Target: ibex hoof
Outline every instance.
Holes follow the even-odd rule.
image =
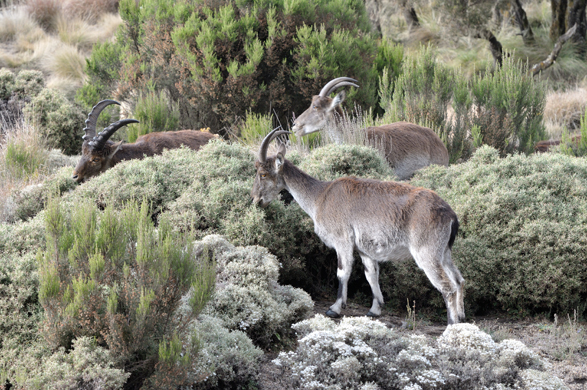
[[[331,318],[339,318],[340,316],[341,315],[329,309],[325,314],[327,314],[325,315]]]
[[[366,314],[366,316],[371,317],[379,317],[380,315],[381,314],[376,314],[370,311]]]

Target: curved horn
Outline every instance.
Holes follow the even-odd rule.
[[[354,84],[358,82],[358,81],[354,79],[346,77],[341,77],[334,79],[327,83],[322,89],[319,94],[320,97],[325,97],[329,95],[332,91],[343,86],[353,86],[359,88],[359,84]]]
[[[260,147],[259,152],[259,162],[264,163],[266,162],[266,156],[268,147],[270,142],[276,137],[283,134],[292,134],[291,132],[283,130],[278,130],[282,127],[280,126],[271,131],[263,140]]]
[[[95,131],[97,120],[100,114],[103,110],[105,108],[109,105],[114,104],[120,105],[120,103],[116,101],[112,100],[103,100],[96,104],[92,109],[88,116],[88,118],[85,122],[86,126],[83,130],[84,130],[85,134],[82,138],[84,141],[88,141],[96,136]]]
[[[133,123],[141,123],[137,120],[133,119],[123,119],[125,120],[120,120],[111,124],[106,128],[102,131],[89,142],[89,145],[95,149],[102,149],[109,138],[120,128],[128,124]]]

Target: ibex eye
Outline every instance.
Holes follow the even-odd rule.
[[[266,174],[261,174],[261,177],[264,178],[268,175]]]

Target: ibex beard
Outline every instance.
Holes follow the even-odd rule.
[[[370,285],[373,295],[373,304],[367,316],[379,316],[384,302],[379,283],[379,262],[413,259],[443,296],[447,309],[448,324],[463,322],[465,318],[463,297],[464,279],[451,259],[451,249],[458,231],[458,219],[452,208],[433,191],[401,183],[346,177],[331,181],[320,181],[305,173],[284,158],[286,151],[284,144],[280,145],[276,156],[266,157],[268,145],[272,139],[287,132],[275,129],[263,140],[256,163],[257,172],[251,195],[253,202],[264,207],[277,198],[280,190],[287,189],[299,205],[313,219],[315,232],[328,247],[335,249],[338,259],[337,275],[339,282],[337,300],[326,313],[329,317],[338,317],[346,306],[348,285],[354,259],[353,252],[358,251],[364,265],[366,278]]]

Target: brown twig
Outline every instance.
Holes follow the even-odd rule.
[[[553,49],[549,56],[543,61],[534,65],[530,70],[531,74],[534,76],[553,65],[555,62],[563,46],[569,38],[570,38],[574,35],[577,29],[577,23],[564,34],[560,36],[555,44]]]

